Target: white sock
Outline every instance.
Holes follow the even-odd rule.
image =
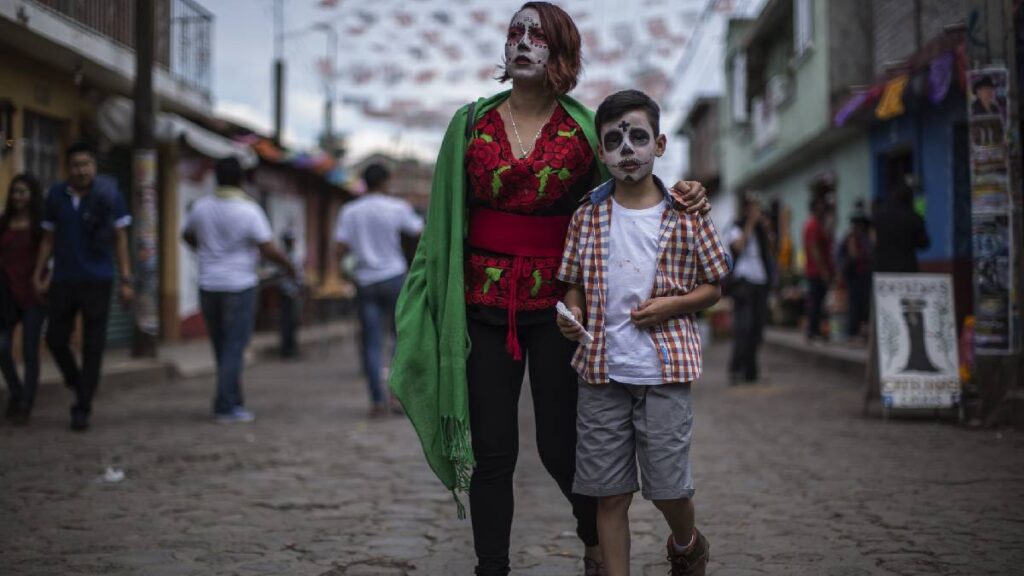
[[[696,538],[696,531],[694,531],[691,536],[691,539],[688,544],[684,546],[680,546],[677,542],[673,536],[673,543],[674,551],[679,554],[682,554],[686,552],[695,544]]]

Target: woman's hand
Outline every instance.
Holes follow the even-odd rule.
[[[694,181],[679,181],[672,187],[682,195],[685,209],[688,214],[708,214],[711,210],[711,204],[707,197],[707,193],[705,188],[700,182]]]
[[[583,333],[583,328],[581,327],[583,315],[581,308],[574,306],[568,306],[569,310],[580,324],[574,324],[568,319],[560,315],[556,311],[556,318],[558,327],[563,336],[568,339],[577,342]]]
[[[50,279],[49,274],[45,274],[38,275],[34,275],[33,280],[33,286],[38,298],[45,301],[45,299],[50,287]]]

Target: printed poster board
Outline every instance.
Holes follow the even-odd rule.
[[[884,408],[911,408],[920,409],[949,408],[959,403],[961,390],[959,378],[958,343],[956,335],[952,280],[949,275],[935,274],[898,274],[876,273],[873,280],[874,284],[876,340],[881,397]]]

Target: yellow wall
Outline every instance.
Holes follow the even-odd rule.
[[[14,104],[13,122],[15,147],[0,158],[0,211],[6,198],[9,182],[22,166],[21,140],[23,136],[25,110],[65,123],[61,148],[69,144],[80,132],[80,120],[83,110],[83,100],[80,89],[75,85],[72,73],[58,70],[33,59],[23,52],[14,51],[11,47],[0,44],[0,100],[9,100]]]

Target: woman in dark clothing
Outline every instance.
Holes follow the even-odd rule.
[[[869,306],[871,293],[871,274],[872,268],[871,257],[872,247],[869,233],[870,221],[862,206],[858,206],[850,217],[851,229],[844,240],[841,250],[841,263],[844,280],[848,289],[848,313],[847,336],[853,338],[863,335],[863,329],[868,321]]]
[[[35,294],[32,285],[32,277],[41,238],[42,192],[39,184],[32,175],[22,174],[15,177],[9,186],[5,208],[0,218],[0,278],[7,286],[6,295],[13,300],[16,310],[12,324],[0,326],[0,371],[6,381],[9,394],[5,417],[17,424],[27,423],[31,413],[39,377],[39,346],[46,310]],[[24,371],[24,379],[19,378],[12,353],[14,331],[19,322],[22,326]]]
[[[917,251],[926,249],[931,245],[924,220],[913,208],[913,193],[914,187],[912,181],[896,190],[884,205],[875,220],[876,248],[874,263],[876,272],[890,272],[913,273],[918,271]]]
[[[768,297],[774,269],[773,256],[775,252],[770,223],[764,215],[757,194],[749,193],[744,196],[741,215],[728,232],[727,241],[735,263],[732,274],[731,295],[734,307],[734,342],[729,368],[730,382],[736,384],[742,380],[748,383],[756,382],[759,375],[757,355],[768,313]]]

